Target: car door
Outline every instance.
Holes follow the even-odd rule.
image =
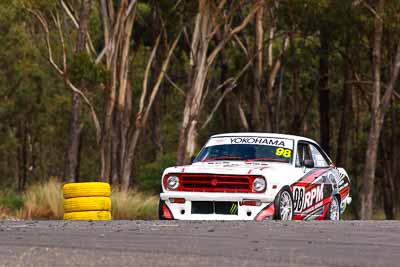
[[[296,168],[302,171],[303,173],[302,177],[292,187],[295,218],[298,219],[302,219],[311,220],[320,217],[324,212],[324,206],[328,204],[323,201],[332,195],[333,183],[334,177],[329,158],[322,151],[316,144],[305,141],[299,141],[297,149]]]
[[[305,162],[308,161],[313,160],[309,145],[307,142],[299,141],[297,145],[297,149],[295,165],[296,172],[298,173],[298,177],[301,177],[297,182],[292,185],[293,202],[294,216],[295,219],[302,219],[303,210],[305,209],[305,198],[308,187],[309,182],[307,177],[313,172],[313,168],[309,166],[305,166]]]
[[[310,197],[310,205],[315,208],[310,210],[309,214],[308,219],[312,219],[316,218],[324,213],[324,208],[329,205],[329,201],[323,201],[325,200],[329,200],[336,186],[336,168],[333,168],[329,159],[319,146],[315,144],[311,143],[309,145],[314,164],[314,168],[319,170],[319,176],[315,180],[311,182],[310,187],[311,192]]]

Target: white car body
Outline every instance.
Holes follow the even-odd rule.
[[[288,163],[263,161],[227,160],[215,160],[194,163],[190,165],[170,167],[163,172],[162,188],[163,192],[160,195],[161,203],[166,206],[170,213],[171,219],[182,220],[257,220],[272,219],[273,215],[265,210],[273,204],[278,193],[284,188],[289,188],[293,196],[294,189],[301,193],[301,199],[296,195],[293,219],[323,219],[327,211],[329,194],[340,196],[340,212],[342,213],[347,205],[351,200],[349,193],[350,180],[344,169],[334,167],[328,157],[324,154],[329,160],[329,167],[323,168],[309,168],[296,166],[297,144],[301,142],[320,147],[315,141],[307,138],[291,135],[263,133],[231,133],[215,135],[210,138],[205,147],[224,144],[235,144],[240,143],[261,145],[262,143],[286,149],[292,149],[292,162]],[[259,193],[245,192],[200,192],[171,190],[166,186],[164,178],[171,174],[180,176],[193,174],[198,175],[237,175],[261,177],[266,177],[266,187],[265,192]],[[215,214],[215,203],[213,213],[205,214],[192,213],[192,202],[227,202],[238,203],[237,208],[232,214]],[[241,205],[244,200],[254,200],[260,205]],[[184,203],[172,203],[176,199],[184,199]],[[265,211],[265,217],[259,214]],[[309,183],[303,182],[306,177]],[[166,209],[163,205],[160,209]]]

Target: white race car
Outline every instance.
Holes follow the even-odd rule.
[[[331,160],[315,141],[307,138],[291,135],[260,133],[232,133],[215,135],[211,137],[194,160],[191,165],[166,168],[162,177],[162,191],[160,198],[159,214],[160,219],[193,220],[255,220],[259,221],[271,219],[284,220],[303,220],[318,219],[339,220],[347,205],[351,203],[349,177],[344,169],[335,167]]]

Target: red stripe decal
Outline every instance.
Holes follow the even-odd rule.
[[[339,193],[342,200],[346,195],[347,197],[348,192],[349,194],[350,188],[348,187],[343,188]]]
[[[271,203],[262,210],[259,213],[255,218],[256,221],[260,221],[264,220],[268,217],[273,216],[275,212],[275,207],[273,203]]]
[[[305,215],[301,214],[295,214],[293,217],[294,220],[303,220],[305,217]]]
[[[309,183],[311,182],[316,178],[320,176],[322,174],[328,170],[326,169],[318,169],[318,170],[307,177],[303,180],[301,181],[305,183]]]
[[[163,204],[162,208],[163,212],[163,217],[167,220],[172,220],[173,218],[171,211],[169,209],[166,204]]]
[[[316,211],[312,208],[316,206],[316,205],[320,205],[322,201],[322,206],[325,206],[330,203],[330,202],[332,198],[332,196],[330,196],[326,198],[321,201],[318,202],[311,206],[307,208],[307,210],[311,210],[307,213],[302,213],[302,215],[306,216]]]
[[[311,171],[307,174],[299,179],[298,181],[291,185],[294,186],[298,185],[301,186],[306,186],[310,184],[313,180],[317,178],[322,174],[328,171],[329,169],[324,168],[322,169],[318,169]]]

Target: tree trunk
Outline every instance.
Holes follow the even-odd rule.
[[[390,142],[385,142],[384,138],[381,138],[381,150],[383,162],[383,166],[384,174],[382,185],[383,193],[383,198],[384,210],[386,219],[391,220],[395,219],[395,213],[394,196],[395,192],[393,174],[393,168],[392,168],[395,157],[394,150],[395,143],[393,132],[392,132],[390,137],[388,137],[389,141]],[[385,144],[389,143],[389,147]]]
[[[349,137],[350,133],[350,129],[352,129],[353,116],[352,107],[352,101],[353,95],[352,90],[353,90],[351,82],[352,78],[352,70],[349,61],[346,59],[344,59],[344,80],[342,101],[343,105],[340,128],[339,132],[337,152],[336,158],[336,162],[337,166],[343,167],[346,165],[348,146]],[[350,49],[346,49],[346,54],[350,56]]]
[[[131,178],[131,176],[133,165],[133,161],[135,154],[135,152],[142,128],[136,128],[130,140],[127,150],[126,159],[125,157],[124,161],[121,178],[122,178],[121,189],[121,190],[126,191],[127,191],[130,185],[133,181]]]
[[[289,103],[292,108],[292,118],[289,125],[290,133],[297,135],[302,135],[302,107],[305,105],[302,105],[303,100],[300,89],[300,65],[297,61],[296,50],[296,44],[295,40],[294,35],[291,35],[289,39],[290,51],[290,55],[294,63],[291,70],[292,78],[292,85],[291,85],[293,93],[289,99]]]
[[[330,154],[330,119],[329,114],[330,110],[329,105],[329,89],[328,85],[329,73],[329,35],[323,30],[321,30],[320,40],[319,63],[319,102],[320,124],[320,142],[322,147],[327,154]]]
[[[79,155],[79,150],[80,142],[82,127],[80,118],[81,114],[81,103],[80,96],[76,93],[72,93],[72,105],[70,122],[69,141],[67,151],[67,159],[65,171],[64,176],[64,180],[67,182],[75,182],[79,177],[78,169],[79,161],[78,163]]]
[[[150,126],[151,138],[153,144],[156,149],[155,154],[155,158],[157,159],[161,158],[164,153],[164,148],[162,132],[161,124],[162,112],[162,104],[164,97],[163,88],[159,91],[161,91],[156,97],[154,101],[154,106],[151,112],[150,120],[149,122]],[[162,27],[162,23],[160,19],[159,1],[153,0],[152,3],[152,25],[153,29],[152,36],[154,43],[156,41],[161,32]],[[161,70],[160,66],[157,62],[153,62],[152,67],[152,74],[151,84],[154,85],[159,75]],[[157,49],[156,58],[160,59],[163,58],[164,50]]]
[[[381,86],[381,76],[380,72],[381,64],[381,50],[383,26],[382,16],[384,9],[384,0],[379,0],[377,3],[377,13],[374,19],[374,33],[373,40],[372,63],[373,86],[371,112],[371,123],[368,137],[367,150],[365,156],[365,162],[363,175],[364,179],[361,195],[361,219],[372,219],[373,209],[373,199],[375,175],[377,160],[377,156],[380,134],[384,118],[380,108]]]
[[[126,156],[128,149],[128,143],[132,100],[131,97],[129,83],[129,69],[131,41],[131,37],[134,21],[136,9],[134,7],[137,1],[121,0],[117,6],[112,5],[110,1],[101,0],[101,8],[102,20],[104,31],[104,52],[106,60],[106,66],[110,73],[110,77],[105,92],[105,100],[106,106],[100,144],[101,164],[101,174],[99,180],[113,183],[115,185],[122,185],[127,188],[130,182],[123,178],[123,173]],[[114,9],[118,9],[116,13]]]
[[[292,82],[293,94],[292,101],[291,101],[294,113],[293,116],[291,123],[291,131],[292,133],[297,135],[301,135],[302,130],[301,128],[302,124],[301,115],[301,97],[299,80],[300,70],[299,66],[297,64],[294,67],[292,74]],[[294,56],[294,51],[293,54]]]
[[[183,119],[180,131],[177,155],[177,164],[180,165],[189,162],[190,157],[193,155],[197,144],[196,144],[198,132],[198,121],[201,107],[200,107],[203,96],[204,86],[207,73],[207,54],[209,43],[209,35],[211,31],[210,8],[208,1],[204,0],[199,0],[199,11],[196,18],[195,28],[192,41],[192,52],[193,54],[191,59],[193,63],[192,70],[189,71],[193,73],[191,78],[189,91],[186,95],[185,106],[183,114]]]
[[[283,56],[289,45],[289,36],[284,36],[282,45],[279,50],[279,54],[274,57],[274,51],[273,47],[275,42],[272,41],[275,39],[277,18],[273,9],[269,11],[271,13],[269,33],[268,54],[268,60],[267,64],[268,68],[268,75],[267,77],[265,95],[263,99],[263,103],[262,107],[261,116],[263,119],[263,130],[268,132],[272,132],[276,131],[275,118],[276,118],[275,113],[276,109],[275,100],[276,94],[275,90],[275,85],[278,74],[281,68]],[[275,4],[275,8],[277,8],[280,2],[276,1]]]
[[[255,131],[261,131],[262,129],[260,118],[261,102],[261,94],[263,71],[263,65],[264,29],[264,8],[260,8],[257,12],[255,16],[255,23],[256,27],[255,36],[256,41],[255,42],[255,55],[256,53],[255,62],[254,81],[252,102],[251,121],[252,129]]]
[[[229,132],[233,129],[232,124],[232,97],[233,97],[231,93],[228,93],[224,98],[222,102],[222,120],[221,124],[222,126],[222,130],[226,132]],[[228,77],[228,66],[225,54],[222,50],[220,57],[220,83],[222,84]],[[221,95],[224,95],[226,90],[230,89],[225,87],[221,91]]]
[[[153,107],[151,116],[150,121],[151,135],[151,139],[153,144],[156,149],[155,156],[156,159],[160,158],[164,153],[164,148],[162,132],[161,126],[162,110],[162,94],[159,94],[156,98],[154,103],[154,107]]]
[[[391,70],[389,82],[385,89],[383,97],[381,99],[381,76],[380,72],[381,66],[381,51],[383,26],[384,0],[379,0],[376,7],[377,13],[374,19],[374,25],[373,48],[372,54],[373,84],[371,111],[371,122],[368,140],[368,147],[366,154],[364,169],[364,180],[361,195],[361,219],[371,219],[373,211],[373,203],[374,189],[375,173],[377,162],[378,145],[385,114],[390,104],[390,100],[393,94],[400,70],[400,42],[398,43],[395,58]]]
[[[118,137],[114,139],[118,154],[117,157],[113,157],[112,165],[115,166],[114,170],[118,172],[111,176],[117,175],[120,179],[121,187],[127,190],[132,181],[131,182],[132,177],[130,175],[128,178],[123,175],[124,166],[128,151],[130,120],[126,120],[126,113],[130,114],[131,112],[130,108],[132,99],[131,98],[129,82],[129,55],[131,43],[131,37],[134,21],[134,16],[129,16],[123,24],[120,34],[121,45],[119,59],[117,64],[119,65],[119,80],[118,97],[116,109],[116,118],[115,127]]]
[[[125,152],[121,169],[121,181],[122,179],[121,188],[123,190],[127,190],[128,188],[134,181],[131,176],[132,170],[134,163],[133,159],[134,159],[137,146],[140,135],[143,130],[146,127],[150,112],[152,111],[152,107],[159,92],[160,87],[168,68],[171,57],[180,37],[179,33],[171,46],[166,57],[162,63],[162,67],[158,75],[147,102],[145,101],[147,96],[147,83],[151,67],[159,42],[159,37],[157,40],[150,57],[145,73],[142,92],[140,100],[139,109],[136,115],[135,127],[131,126],[128,132],[126,153]],[[131,114],[131,102],[127,102],[126,108],[130,111],[125,114]],[[130,87],[128,89],[127,100],[132,99]],[[130,117],[126,116],[126,121],[128,121]]]
[[[18,126],[18,130],[17,135],[19,139],[18,153],[19,169],[18,174],[19,172],[18,187],[18,191],[22,192],[23,191],[25,190],[27,180],[28,166],[28,152],[27,131],[27,124],[25,120],[21,122],[20,122]]]
[[[201,105],[204,100],[204,89],[208,71],[215,59],[233,37],[244,29],[252,19],[263,3],[258,2],[252,7],[250,11],[240,24],[234,28],[224,32],[223,38],[208,55],[208,50],[210,42],[213,36],[220,28],[218,25],[212,28],[214,19],[210,2],[206,0],[199,0],[199,8],[196,16],[195,27],[192,39],[190,54],[189,84],[189,88],[186,96],[182,122],[179,137],[179,141],[177,155],[177,164],[180,165],[184,163],[188,163],[190,158],[194,153],[197,146],[197,140],[199,119],[201,110]],[[221,6],[216,9],[220,12],[225,2],[223,1]]]
[[[81,124],[81,101],[80,96],[76,93],[72,93],[72,105],[70,123],[70,127],[69,142],[67,150],[67,158],[65,170],[64,175],[65,181],[70,182],[76,182],[79,178],[79,157],[81,138],[82,125]],[[78,37],[76,51],[77,55],[78,54],[85,52],[87,35],[91,10],[91,0],[83,0],[81,6],[79,17],[79,24]],[[81,79],[79,88],[83,92],[85,91],[86,83],[83,79],[82,81]]]

